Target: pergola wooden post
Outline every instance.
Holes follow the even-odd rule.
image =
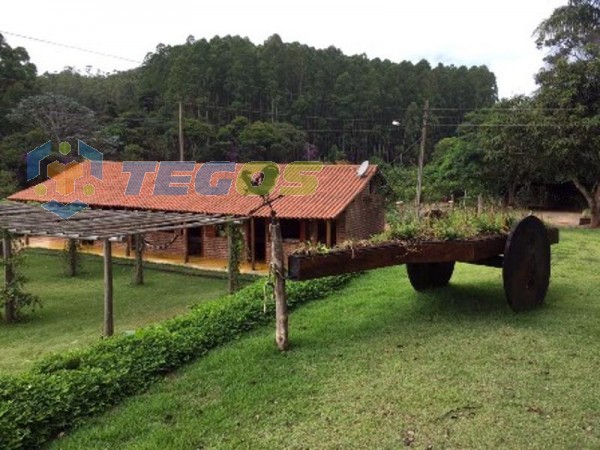
[[[13,281],[14,273],[11,260],[12,256],[12,239],[5,233],[3,240],[3,249],[4,269],[5,287],[8,288]],[[4,307],[4,319],[6,323],[13,323],[16,319],[16,315],[15,306],[12,299],[6,299]]]
[[[112,254],[111,241],[108,239],[104,239],[103,242],[104,257],[103,261],[104,269],[104,337],[111,337],[114,333],[113,304],[113,285],[112,262]]]
[[[184,250],[184,264],[187,264],[189,261],[189,236],[188,229],[184,228],[183,231],[183,237],[182,235]]]
[[[255,250],[256,246],[255,227],[255,220],[253,216],[250,220],[250,242],[251,264],[251,268],[253,271],[256,270],[256,259]]]
[[[230,223],[227,229],[228,264],[228,292],[233,293],[239,290],[240,255],[235,247],[238,243],[236,241],[236,236],[238,232],[237,228],[239,225],[235,223]]]
[[[136,234],[133,239],[134,245],[134,250],[135,254],[133,272],[133,284],[140,285],[144,283],[143,264],[143,260],[144,240],[142,234]]]
[[[312,245],[316,245],[318,241],[318,221],[316,220],[311,220],[309,223],[309,227],[310,241]]]
[[[78,268],[78,247],[76,239],[68,239],[67,244],[67,253],[68,257],[67,268],[67,272],[68,276],[73,277],[77,276]]]
[[[0,202],[0,228],[6,232],[27,236],[55,237],[83,241],[103,241],[104,253],[104,336],[111,336],[114,332],[113,312],[112,241],[122,242],[136,235],[135,244],[136,250],[135,261],[134,282],[143,283],[143,233],[170,231],[234,222],[238,223],[246,218],[239,218],[193,213],[137,210],[97,209],[81,209],[67,219],[47,205],[42,207],[16,202]],[[10,237],[6,234],[3,240],[4,248],[3,254],[4,260],[10,262],[11,256]],[[5,305],[5,318],[7,322],[15,320],[16,310],[10,302]],[[14,278],[14,270],[10,264],[5,264],[5,280],[8,285]]]
[[[276,328],[275,339],[278,347],[282,352],[288,349],[288,315],[286,294],[285,287],[285,276],[284,257],[280,224],[278,220],[273,217],[271,223],[271,235],[272,265],[274,280],[274,288],[276,308]]]

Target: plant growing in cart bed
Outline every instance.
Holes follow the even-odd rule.
[[[325,254],[333,250],[339,250],[368,247],[372,245],[389,243],[436,242],[441,241],[470,240],[497,235],[508,235],[516,220],[510,213],[492,211],[479,214],[473,209],[464,208],[446,212],[435,210],[418,219],[412,214],[397,214],[388,218],[388,229],[366,240],[347,240],[330,249],[321,243],[313,244],[308,242],[293,254],[299,255]]]

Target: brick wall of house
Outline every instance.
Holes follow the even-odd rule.
[[[284,253],[284,263],[287,267],[287,256],[297,249],[303,246],[303,243],[298,239],[285,239],[282,244]],[[270,263],[271,259],[271,241],[270,234],[267,234],[267,239],[266,246],[267,244],[266,253],[266,263]]]
[[[209,258],[227,258],[227,237],[224,235],[220,236],[217,231],[217,227],[213,226],[208,226],[204,228],[202,244],[202,256]]]
[[[182,230],[174,230],[176,231],[154,232],[150,232],[145,235],[145,241],[149,244],[147,248],[150,251],[164,252],[171,254],[184,255],[185,251],[185,248]]]
[[[384,231],[385,220],[384,201],[382,196],[378,194],[371,194],[368,187],[355,198],[344,212],[338,217],[336,231],[337,243],[341,243],[345,240],[367,239],[373,235]]]
[[[224,259],[228,258],[228,250],[227,237],[226,235],[220,236],[215,226],[207,226],[204,230],[202,243],[203,247],[203,251],[202,256],[209,258]],[[244,261],[249,258],[247,246],[248,246],[247,237],[247,226],[242,226],[242,232],[243,236],[244,248],[242,251],[242,257]]]
[[[384,230],[384,208],[383,199],[380,195],[370,193],[369,186],[355,198],[344,212],[333,221],[336,233],[332,236],[337,244],[350,239],[365,239]],[[228,258],[227,237],[218,235],[217,226],[206,226],[202,235],[202,256],[209,258],[224,259]],[[156,232],[147,234],[146,239],[156,246],[160,247],[170,242],[166,248],[150,249],[184,256],[185,251],[183,235],[180,229],[175,232]],[[317,240],[319,224],[321,224],[321,233],[325,228],[323,220],[305,220],[301,237],[306,241]],[[284,239],[283,246],[286,263],[288,255],[298,248],[303,246],[303,239]],[[243,260],[250,261],[249,222],[242,226],[244,241]],[[270,234],[267,228],[266,233],[266,263],[270,262],[271,245]],[[261,226],[265,222],[258,221],[256,226]],[[115,244],[119,247],[126,244]],[[325,241],[322,235],[320,240]],[[100,242],[95,245],[102,246]],[[171,242],[175,235],[175,240]]]

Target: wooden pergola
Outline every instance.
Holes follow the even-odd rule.
[[[3,237],[3,255],[5,263],[5,284],[11,283],[12,269],[8,263],[11,257],[11,240],[10,235],[54,237],[87,241],[103,241],[104,277],[104,336],[110,336],[114,333],[113,307],[112,242],[122,242],[133,236],[137,240],[146,233],[151,232],[182,230],[198,227],[230,223],[238,223],[247,218],[193,213],[138,210],[104,209],[84,209],[68,219],[63,219],[57,215],[37,205],[9,201],[0,203],[0,229],[6,232]],[[140,248],[136,244],[136,262],[141,266],[142,257]]]

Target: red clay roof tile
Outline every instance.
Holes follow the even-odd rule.
[[[72,168],[51,179],[16,193],[9,197],[9,200],[46,202],[54,199],[64,203],[79,200],[96,207],[130,208],[246,216],[261,205],[262,199],[257,196],[240,195],[235,188],[235,181],[243,165],[237,163],[235,173],[222,172],[213,175],[211,182],[215,184],[220,179],[230,179],[234,180],[227,195],[198,195],[194,188],[195,176],[202,164],[196,163],[187,194],[181,196],[169,195],[154,195],[153,189],[156,176],[156,171],[145,175],[139,195],[126,195],[126,189],[130,176],[130,172],[123,172],[122,162],[104,162],[102,181],[91,176],[91,166],[89,162],[83,162],[83,177],[76,180],[74,192],[63,196],[56,191],[56,182],[60,183],[61,177],[68,177]],[[321,172],[315,174],[318,180],[317,190],[310,196],[287,195],[275,201],[273,206],[279,218],[334,219],[343,211],[360,192],[368,186],[369,181],[377,171],[377,166],[370,165],[364,177],[357,176],[358,165],[325,165]],[[293,186],[280,176],[273,193],[277,194],[282,186]],[[271,211],[266,207],[262,207],[252,214],[256,216],[267,217]],[[94,187],[94,194],[84,196],[84,188],[87,184]],[[279,165],[281,175],[285,169],[285,165]],[[45,192],[40,192],[40,185],[46,186]]]

